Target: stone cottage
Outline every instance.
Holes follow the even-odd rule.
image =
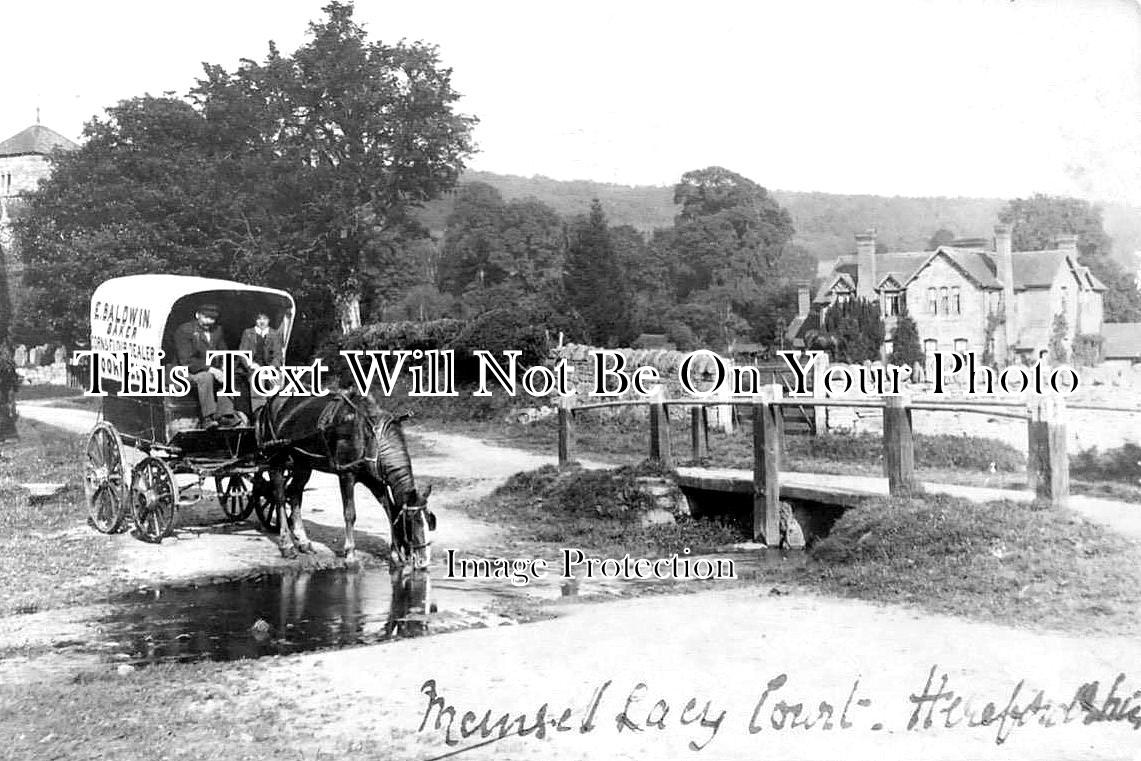
[[[876,253],[875,230],[856,235],[857,253],[821,263],[822,283],[811,300],[802,291],[800,317],[794,325],[800,339],[830,306],[856,297],[879,302],[885,322],[885,355],[891,351],[891,337],[904,308],[916,323],[923,349],[929,358],[936,351],[975,352],[981,356],[988,348],[996,358],[1035,359],[1049,346],[1056,314],[1065,315],[1068,343],[1081,334],[1101,334],[1103,319],[1103,294],[1106,288],[1078,259],[1076,235],[1058,235],[1053,249],[1034,251],[1012,251],[1012,228],[999,224],[992,240],[960,239],[933,251]]]

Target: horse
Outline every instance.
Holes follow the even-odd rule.
[[[264,454],[278,520],[278,546],[284,558],[314,551],[301,519],[302,492],[314,470],[338,475],[345,524],[344,559],[349,564],[357,563],[354,532],[356,516],[354,486],[361,482],[384,508],[390,524],[390,567],[412,564],[414,569],[427,568],[430,562],[429,530],[435,530],[435,517],[428,508],[431,485],[422,492],[417,489],[401,425],[409,416],[397,416],[381,408],[371,397],[350,390],[321,397],[275,395],[256,412],[254,424],[259,446]]]

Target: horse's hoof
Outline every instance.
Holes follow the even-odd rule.
[[[344,557],[344,561],[346,565],[359,565],[360,562],[357,554],[354,550],[345,553]]]
[[[312,542],[307,541],[302,543],[297,547],[299,551],[304,554],[312,554],[316,552],[313,546]]]

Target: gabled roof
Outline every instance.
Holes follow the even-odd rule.
[[[994,264],[989,252],[983,250],[958,248],[950,246],[941,246],[934,251],[924,255],[925,259],[910,275],[907,280],[907,284],[916,277],[933,261],[938,258],[942,258],[946,260],[966,278],[981,288],[1001,288],[1002,284],[995,276]]]
[[[837,270],[823,283],[818,291],[814,301],[820,303],[826,303],[831,301],[830,294],[835,290],[838,285],[842,285],[848,290],[855,291],[855,275],[842,270],[847,265],[838,265]]]
[[[1092,290],[1102,292],[1109,290],[1090,270],[1088,267],[1080,266],[1079,271],[1085,282]]]
[[[1106,359],[1121,358],[1141,359],[1141,323],[1104,323],[1102,327],[1103,347],[1103,355]]]
[[[43,155],[49,155],[57,148],[65,150],[72,150],[78,147],[77,144],[49,128],[37,124],[31,126],[0,143],[0,157],[5,157],[34,154]]]
[[[1066,250],[1043,250],[1041,251],[1029,251],[1013,252],[1012,259],[1014,274],[1014,287],[1015,291],[1033,288],[1051,288],[1059,267],[1068,266],[1080,280],[1079,266]]]

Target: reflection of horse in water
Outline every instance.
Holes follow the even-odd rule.
[[[392,574],[392,603],[388,620],[385,630],[386,638],[392,639],[421,636],[428,633],[428,620],[431,612],[430,593],[430,574],[426,571],[413,571],[407,575],[395,570]]]
[[[361,482],[383,506],[389,519],[391,542],[390,562],[395,566],[410,562],[414,568],[426,568],[430,561],[429,530],[435,529],[435,518],[426,505],[431,488],[418,492],[401,426],[404,419],[381,409],[372,398],[351,391],[328,397],[298,396],[276,396],[259,409],[256,425],[259,443],[267,455],[279,525],[279,548],[286,558],[313,551],[301,518],[302,492],[314,469],[338,475],[345,522],[344,558],[348,562],[356,561],[354,529],[355,518],[354,485]]]
[[[419,636],[427,634],[430,609],[430,574],[426,571],[407,572],[397,569],[390,573],[391,594],[387,616],[382,630],[368,626],[369,617],[364,593],[370,580],[357,573],[347,573],[318,577],[319,583],[314,584],[314,573],[306,572],[282,576],[276,623],[260,620],[250,629],[254,639],[263,644],[276,641],[277,645],[290,644],[287,651],[307,645],[340,645],[363,644],[378,634],[383,640]],[[331,584],[344,585],[339,589],[329,588]]]

